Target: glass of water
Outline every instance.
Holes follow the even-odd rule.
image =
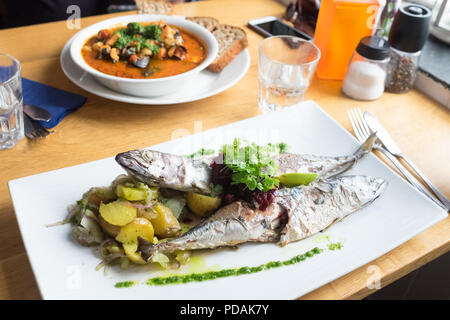
[[[259,78],[259,96],[258,101],[260,109],[264,112],[275,111],[284,106],[289,106],[297,103],[303,101],[304,95],[309,86],[316,67],[320,57],[320,51],[312,42],[293,36],[275,36],[264,39],[259,46],[259,62],[258,66]]]
[[[14,147],[16,143],[24,137],[23,112],[23,103],[21,77],[21,65],[16,59],[8,55],[0,53],[0,150]]]

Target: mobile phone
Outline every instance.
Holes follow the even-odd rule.
[[[292,27],[281,20],[273,16],[268,16],[261,18],[256,19],[248,21],[248,26],[255,31],[260,34],[266,37],[272,36],[285,35],[296,36],[302,38],[306,40],[312,40],[312,37]]]

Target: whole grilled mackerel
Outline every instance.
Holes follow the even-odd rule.
[[[151,150],[143,149],[141,150],[133,150],[118,154],[115,159],[128,173],[137,179],[149,185],[163,187],[183,191],[190,191],[205,194],[211,194],[211,169],[210,164],[218,157],[205,157],[197,159]],[[361,158],[366,154],[371,152],[376,136],[372,135],[352,155],[335,157],[329,157],[310,155],[303,155],[287,153],[281,154],[274,154],[273,158],[278,166],[278,171],[276,175],[292,172],[309,173],[316,173],[322,178],[332,177],[341,173],[349,169]]]
[[[143,258],[147,261],[158,252],[165,253],[177,250],[193,250],[237,245],[246,242],[279,242],[284,245],[291,242],[303,239],[323,230],[352,213],[374,201],[383,191],[387,184],[383,179],[364,176],[345,176],[317,182],[308,186],[291,188],[283,188],[275,192],[275,201],[264,211],[253,208],[249,205],[240,201],[232,203],[220,209],[213,215],[178,238],[153,245],[149,242],[141,242],[139,248]]]

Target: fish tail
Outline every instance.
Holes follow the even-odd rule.
[[[139,237],[138,240],[138,249],[141,253],[141,257],[147,262],[159,251],[159,246],[143,239]]]
[[[377,139],[376,132],[374,132],[368,137],[354,153],[353,155],[355,156],[356,160],[358,160],[364,156],[372,151],[376,140]]]
[[[356,162],[364,156],[369,153],[373,150],[374,144],[377,138],[376,133],[372,133],[360,146],[353,154],[352,156],[346,158],[344,162],[337,166],[335,166],[327,170],[325,170],[320,174],[318,178],[322,179],[322,180],[334,177],[341,174],[350,169],[354,166]]]

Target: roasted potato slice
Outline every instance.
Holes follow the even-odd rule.
[[[136,242],[129,243],[123,244],[124,251],[129,260],[136,264],[141,264],[139,265],[146,264],[145,260],[141,257],[141,253],[139,252],[137,252],[138,246],[137,240]]]
[[[99,209],[100,214],[105,221],[115,226],[124,226],[132,221],[136,218],[137,214],[137,209],[123,201],[117,200],[118,201],[111,202],[107,204],[101,203]]]
[[[140,237],[148,241],[153,242],[154,230],[152,223],[148,220],[144,218],[136,218],[131,222],[124,226],[120,228],[120,233],[116,236],[116,240],[124,244],[132,242],[137,242],[137,238]]]
[[[120,228],[120,231],[115,239],[123,244],[124,251],[128,258],[133,262],[139,264],[143,264],[147,263],[142,259],[140,252],[137,252],[138,246],[138,237],[148,241],[153,242],[154,230],[151,222],[144,218],[136,218],[135,220],[124,226]]]
[[[160,203],[157,203],[154,208],[153,208],[157,215],[156,218],[150,220],[154,228],[155,234],[158,236],[166,238],[167,237],[171,237],[177,235],[181,229],[180,225],[178,221],[173,214],[170,208]]]
[[[137,201],[146,200],[148,196],[148,191],[146,190],[127,186],[120,184],[116,186],[116,192],[117,196],[130,201]]]
[[[187,192],[187,204],[190,210],[194,213],[198,215],[203,217],[208,215],[215,211],[216,209],[220,207],[222,199],[219,197],[213,197],[191,192]]]
[[[89,190],[83,197],[87,197],[87,199],[88,203],[93,205],[95,206],[99,206],[101,202],[106,203],[108,203],[117,199],[117,197],[112,189],[108,188],[98,187],[94,187]]]
[[[121,227],[113,225],[104,220],[102,216],[100,215],[99,214],[98,219],[99,223],[103,231],[109,235],[113,237],[115,237],[117,236],[119,232]]]

